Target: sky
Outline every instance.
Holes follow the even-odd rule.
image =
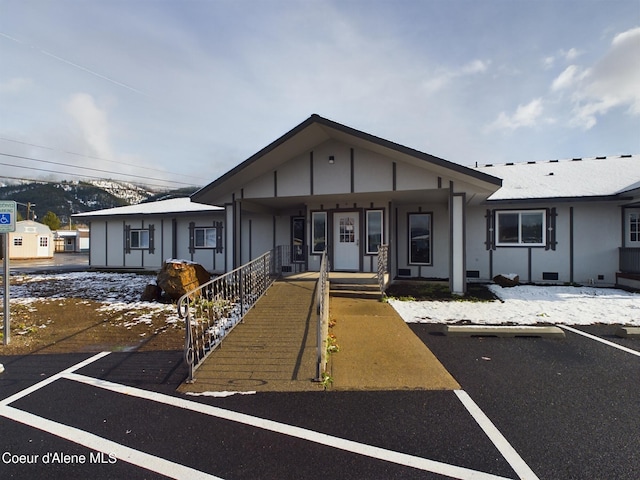
[[[640,0],[109,0],[0,0],[0,177],[64,179],[111,178],[169,188],[208,184],[315,113],[343,124],[462,165],[550,160],[640,153]]]

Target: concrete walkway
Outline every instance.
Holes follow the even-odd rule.
[[[189,384],[183,383],[178,390],[182,392],[230,391],[319,391],[323,388],[313,380],[316,370],[316,334],[315,281],[277,281],[247,314],[243,323],[238,325],[195,373],[196,382]]]
[[[370,299],[334,297],[330,298],[330,317],[336,323],[332,329],[341,351],[330,356],[330,372],[334,379],[332,389],[337,390],[448,390],[457,389],[461,387],[434,355],[412,331],[390,304]]]
[[[315,281],[289,281],[277,281],[222,344],[195,373],[196,383],[180,385],[180,392],[235,391],[322,391],[323,387],[313,380],[316,370],[316,330]],[[333,390],[439,390],[461,388],[426,346],[412,331],[389,304],[373,299],[330,297],[330,319],[336,324],[330,331],[336,336],[340,351],[330,356],[329,371],[333,381],[329,388]]]

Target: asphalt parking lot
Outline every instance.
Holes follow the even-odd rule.
[[[0,478],[214,478],[235,479],[264,478],[419,479],[462,478],[640,479],[640,356],[568,331],[564,340],[533,338],[454,338],[435,335],[427,323],[410,326],[461,384],[463,391],[326,392],[270,393],[221,397],[179,395],[174,390],[186,374],[180,352],[112,353],[92,357],[88,354],[0,357],[7,370],[0,377]],[[640,351],[640,340],[613,338],[607,326],[582,329],[634,351]],[[481,413],[472,414],[466,397]]]

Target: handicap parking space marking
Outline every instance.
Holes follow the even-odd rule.
[[[640,356],[640,351],[635,350],[616,343],[588,333],[572,327],[565,325],[559,325],[559,327],[571,332],[581,335],[585,337],[599,342],[604,344],[618,349],[636,356]]]
[[[375,459],[459,479],[498,480],[509,480],[504,477],[429,459],[382,448],[254,416],[236,412],[173,396],[94,378],[75,373],[75,371],[111,353],[102,352],[9,397],[0,402],[0,416],[19,422],[97,451],[114,454],[120,460],[172,478],[197,478],[216,479],[220,478],[162,458],[125,446],[83,430],[56,422],[10,406],[11,403],[44,387],[59,379],[71,380],[117,393],[148,400],[277,433]],[[519,474],[521,478],[538,478],[534,476],[524,477]]]

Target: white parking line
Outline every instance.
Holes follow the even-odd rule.
[[[5,406],[36,391],[41,388],[51,383],[68,373],[71,373],[89,364],[102,358],[110,353],[108,350],[97,354],[64,370],[45,379],[19,392],[4,399],[0,400],[0,406]]]
[[[258,417],[231,411],[184,399],[98,379],[73,373],[77,370],[111,353],[101,352],[1,401],[0,402],[0,416],[22,423],[100,452],[115,454],[117,459],[174,478],[205,478],[211,480],[220,478],[209,474],[121,445],[88,432],[53,421],[9,406],[13,402],[40,389],[61,378],[79,382],[122,394],[152,401],[282,434],[361,455],[462,480],[509,480],[504,477],[491,474],[369,445]],[[520,477],[525,478],[536,479],[535,475]],[[510,464],[513,460],[503,454]],[[463,391],[455,391],[460,398],[460,392],[466,395]]]
[[[465,407],[511,466],[519,477],[520,479],[535,480],[539,480],[535,474],[490,420],[479,407],[464,390],[454,390],[456,394]]]
[[[640,356],[640,352],[615,343],[591,334],[585,332],[565,325],[559,325],[561,328],[586,337],[612,347],[616,348],[625,352],[633,355]]]
[[[302,428],[262,418],[236,412],[180,398],[76,374],[64,374],[65,378],[98,387],[118,393],[144,399],[227,420],[286,435],[342,450],[385,461],[443,475],[453,478],[465,480],[507,480],[503,477],[478,471],[381,448]]]
[[[82,430],[49,420],[6,405],[0,407],[0,415],[7,418],[30,426],[78,444],[95,451],[104,453],[117,461],[123,461],[174,479],[185,479],[222,480],[221,478],[174,462],[133,449]]]

